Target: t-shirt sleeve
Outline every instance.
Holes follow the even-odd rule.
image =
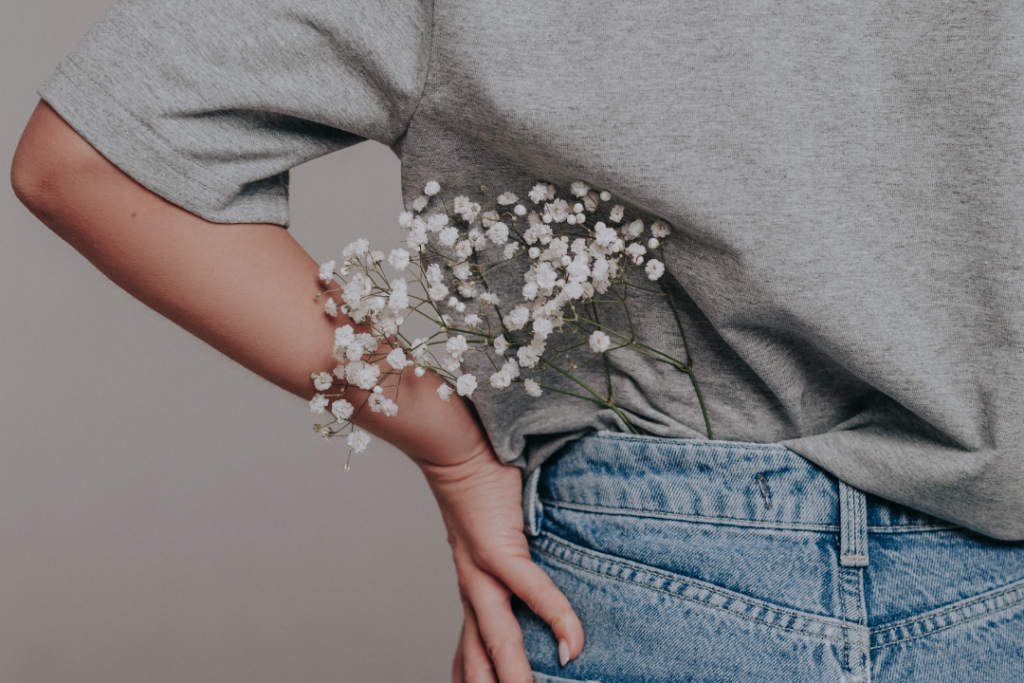
[[[98,151],[142,185],[175,204],[210,221],[225,223],[261,222],[288,225],[287,169],[368,138],[393,146],[404,135],[421,96],[429,61],[431,25],[430,0],[121,0],[98,22],[40,89],[40,96]]]

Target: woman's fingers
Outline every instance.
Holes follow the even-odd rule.
[[[538,566],[529,559],[520,557],[506,558],[496,569],[497,577],[539,617],[549,624],[559,645],[559,659],[562,666],[580,655],[584,643],[584,635],[581,623],[567,598],[555,585],[547,574]]]
[[[464,599],[464,621],[460,639],[459,647],[456,657],[456,664],[460,667],[462,678],[455,683],[498,683],[495,674],[479,632],[478,624],[471,605]]]
[[[491,575],[475,567],[465,577],[463,588],[470,602],[477,621],[478,631],[487,657],[495,669],[499,683],[533,683],[532,671],[525,652],[521,629],[511,609],[511,592]]]

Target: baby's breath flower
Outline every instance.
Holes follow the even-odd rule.
[[[466,259],[470,257],[473,251],[472,244],[469,240],[461,240],[456,246],[455,254],[460,259]]]
[[[482,323],[480,316],[474,313],[472,313],[465,316],[464,322],[468,327],[472,328],[476,327]]]
[[[319,373],[312,373],[311,378],[315,388],[319,392],[326,391],[330,389],[333,384],[332,376],[326,372],[321,372]]]
[[[522,367],[532,368],[536,365],[540,358],[541,354],[537,352],[536,348],[532,345],[526,345],[528,346],[523,346],[518,349],[517,356],[519,363]]]
[[[644,225],[643,220],[638,219],[631,222],[624,230],[624,236],[628,239],[634,239],[639,237],[643,233]]]
[[[359,258],[369,251],[369,241],[364,238],[359,238],[346,246],[343,250],[342,254],[345,259]]]
[[[514,204],[520,199],[514,194],[508,191],[506,191],[497,197],[497,202],[499,205],[506,206]]]
[[[499,356],[503,356],[508,347],[508,343],[506,339],[503,335],[498,335],[493,342],[493,346],[496,352]]]
[[[603,201],[608,201],[612,198],[610,192],[606,191],[601,191],[599,196],[602,202]]]
[[[331,260],[324,263],[320,264],[319,271],[319,279],[326,283],[330,283],[334,277],[335,261]]]
[[[476,285],[471,282],[464,282],[459,285],[459,293],[464,297],[468,299],[474,298],[477,294]]]
[[[441,301],[448,293],[448,288],[442,282],[429,286],[427,293],[430,298],[435,301]]]
[[[358,428],[353,428],[353,431],[347,436],[347,445],[356,453],[360,453],[366,450],[370,442],[370,435],[365,431]]]
[[[585,291],[584,286],[581,282],[574,281],[566,284],[563,291],[568,298],[572,300],[577,300],[584,296]]]
[[[480,302],[486,305],[497,305],[499,302],[499,297],[491,292],[487,292],[479,296]]]
[[[526,215],[527,211],[526,207],[521,204],[517,204],[513,210],[516,216],[522,216]]]
[[[346,347],[354,341],[354,328],[350,325],[347,324],[339,328],[336,328],[335,333],[335,347],[341,346]]]
[[[519,248],[519,244],[514,242],[506,244],[503,253],[503,258],[507,260],[512,259],[517,252]]]
[[[424,188],[424,194],[428,196],[433,196],[437,194],[440,190],[440,186],[438,182],[434,181],[428,181]]]
[[[328,297],[328,298],[325,302],[324,307],[325,313],[333,317],[337,317],[338,313],[338,307],[336,302],[332,298]]]
[[[417,212],[421,212],[425,208],[429,202],[429,197],[422,195],[415,200],[414,200],[412,205],[414,210]]]
[[[445,214],[432,214],[427,220],[427,228],[429,232],[437,232],[449,224],[449,217]]]
[[[620,204],[614,206],[611,210],[609,214],[609,219],[614,223],[619,223],[623,219],[625,207]]]
[[[534,186],[529,193],[529,198],[536,204],[543,201],[547,198],[548,190],[548,185],[541,183]]]
[[[531,379],[524,379],[524,386],[527,394],[533,397],[539,397],[543,393],[541,388],[539,384],[535,381]]]
[[[453,273],[455,277],[461,280],[465,280],[471,277],[471,268],[469,262],[463,262],[456,265],[453,269]]]
[[[461,334],[450,338],[447,341],[445,347],[448,353],[457,358],[469,348],[465,337]]]
[[[368,363],[364,361],[358,360],[349,363],[345,368],[345,375],[348,382],[357,386],[361,389],[368,390],[372,389],[376,383],[380,373],[380,369],[374,364]]]
[[[670,234],[670,227],[664,220],[656,220],[651,227],[651,231],[655,238],[663,239]]]
[[[482,224],[484,228],[488,228],[501,219],[499,215],[495,210],[491,210],[484,213],[480,216]]]
[[[647,274],[648,279],[653,280],[651,281],[657,280],[664,274],[665,268],[663,264],[656,259],[649,260],[645,269]]]
[[[613,244],[618,237],[617,233],[613,228],[607,227],[603,222],[599,222],[594,226],[596,243],[603,247],[608,247]]]
[[[524,306],[520,305],[515,307],[505,318],[505,322],[508,329],[514,331],[522,329],[529,320],[529,310]]]
[[[399,215],[399,226],[406,229],[410,229],[412,226],[414,215],[412,212],[406,211],[402,211]]]
[[[325,438],[325,440],[329,440],[333,436],[333,432],[331,430],[329,426],[313,425],[318,434]]]
[[[448,384],[443,384],[437,388],[437,392],[440,398],[445,401],[448,401],[450,397],[454,392],[453,388]]]
[[[354,406],[345,399],[337,399],[331,405],[331,413],[339,420],[344,421],[349,419],[352,415],[354,411]]]
[[[569,207],[567,202],[563,199],[554,199],[554,201],[545,204],[545,216],[549,216],[554,222],[559,223],[563,222],[569,217]]]
[[[511,383],[512,379],[511,375],[503,370],[491,374],[489,381],[492,387],[496,389],[502,389],[508,387]]]
[[[647,242],[647,247],[649,250],[653,250],[657,249],[660,245],[659,239],[653,237]]]
[[[395,348],[387,355],[386,359],[389,365],[396,370],[401,370],[408,365],[408,361],[406,357],[404,349],[400,348]]]
[[[647,250],[643,245],[634,242],[628,245],[625,250],[626,254],[631,258],[634,264],[639,265],[643,263],[644,259],[643,257]]]
[[[411,230],[407,240],[407,245],[412,252],[419,253],[428,241],[426,230],[422,227],[415,227]]]
[[[404,278],[398,278],[392,282],[392,290],[388,298],[388,307],[393,311],[397,312],[409,307],[410,303],[406,282]]]
[[[423,377],[426,373],[425,367],[419,366],[414,369],[414,373],[416,377]]]
[[[471,396],[477,386],[476,378],[470,374],[464,374],[458,378],[456,385],[457,392],[461,396],[467,397]]]
[[[534,246],[529,248],[528,252],[528,256],[532,259],[536,259],[540,256],[541,252],[539,248]]]
[[[438,244],[443,247],[450,247],[454,246],[459,236],[458,228],[451,226],[442,229],[438,236]]]
[[[582,198],[587,195],[591,188],[587,185],[581,181],[574,181],[571,186],[571,191],[574,196]]]
[[[504,244],[508,241],[509,229],[503,222],[499,222],[492,225],[487,231],[486,236],[493,244],[498,245]]]
[[[592,351],[596,354],[604,353],[610,348],[611,344],[610,337],[604,332],[600,330],[595,330],[590,336],[589,341],[589,345]]]
[[[317,414],[323,413],[329,402],[329,400],[323,395],[318,393],[309,401],[309,406],[312,413]]]
[[[540,318],[542,319],[535,320],[533,324],[533,331],[536,338],[543,340],[549,336],[553,330],[553,324],[551,320],[546,318]]]

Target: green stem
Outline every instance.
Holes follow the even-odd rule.
[[[708,438],[712,440],[714,439],[713,433],[706,405],[701,391],[693,370],[693,363],[688,344],[678,312],[673,302],[671,297],[668,293],[663,281],[659,281],[673,314],[681,338],[683,342],[687,360],[687,364],[690,369],[687,373],[690,379],[699,403],[707,432]]]

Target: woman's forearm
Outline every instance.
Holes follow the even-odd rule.
[[[130,294],[262,377],[292,393],[307,399],[315,392],[309,374],[333,368],[333,329],[347,321],[323,314],[323,300],[314,296],[324,285],[318,279],[318,265],[282,227],[268,224],[213,224],[183,210],[137,184],[97,152],[43,102],[30,120],[15,156],[11,179],[19,197],[40,219]],[[408,371],[402,378],[399,414],[393,418],[363,410],[356,423],[388,440],[413,457],[439,463],[456,462],[488,446],[470,405],[455,399],[443,404],[434,392],[441,380],[431,376],[418,378]],[[366,393],[349,388],[349,400],[358,406]]]

